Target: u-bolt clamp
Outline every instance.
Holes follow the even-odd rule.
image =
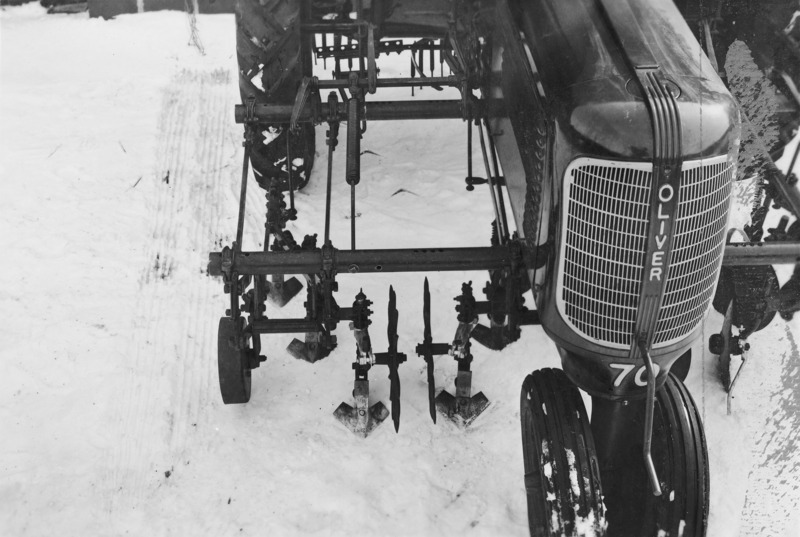
[[[296,94],[290,119],[290,128],[291,132],[297,132],[299,119],[301,114],[305,108],[309,98],[313,94],[317,94],[318,77],[314,76],[315,77],[304,77]]]
[[[256,103],[256,99],[252,96],[247,98],[245,105],[245,112],[244,121],[245,125],[255,123],[256,119],[255,109]]]

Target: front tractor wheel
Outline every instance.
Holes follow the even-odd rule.
[[[521,396],[521,420],[524,464],[530,534],[534,537],[555,536],[605,536],[605,507],[602,499],[599,469],[589,419],[579,392],[562,371],[555,369],[541,369],[527,376],[523,384]]]
[[[660,497],[652,494],[643,461],[644,401],[621,402],[593,399],[592,422],[602,477],[609,524],[607,535],[625,537],[702,537],[706,535],[709,501],[709,473],[706,441],[699,410],[684,384],[671,372],[663,387],[656,394],[652,446],[652,456],[662,491]]]

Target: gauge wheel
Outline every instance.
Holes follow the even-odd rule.
[[[249,361],[249,343],[243,348],[238,348],[236,342],[240,341],[244,328],[244,319],[240,317],[235,320],[228,317],[222,317],[219,322],[218,337],[218,364],[219,382],[222,399],[225,404],[243,404],[249,401],[251,393],[251,371]]]
[[[526,493],[530,534],[535,537],[556,536],[605,535],[605,508],[602,498],[599,468],[590,423],[579,391],[560,369],[541,369],[527,376],[522,386],[521,399],[521,421]]]

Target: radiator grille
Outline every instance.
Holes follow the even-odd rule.
[[[557,293],[559,310],[566,321],[586,338],[609,347],[628,348],[632,342],[646,249],[652,165],[581,158],[573,162],[567,169],[564,182],[566,207],[562,229],[563,256],[559,273]],[[684,163],[678,194],[678,214],[675,226],[672,259],[665,278],[667,282],[663,304],[658,316],[654,347],[665,346],[682,338],[694,329],[703,318],[711,300],[723,251],[733,169],[726,156]]]

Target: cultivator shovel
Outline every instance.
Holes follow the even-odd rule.
[[[389,316],[387,331],[389,350],[384,353],[373,353],[368,331],[371,300],[367,300],[362,290],[356,297],[353,308],[353,319],[351,326],[357,343],[356,360],[353,364],[355,378],[353,394],[355,401],[354,407],[344,402],[333,412],[337,419],[357,435],[368,436],[390,413],[380,401],[371,407],[369,405],[369,387],[368,372],[375,365],[386,365],[389,371],[391,415],[395,430],[399,432],[400,416],[400,382],[398,368],[400,364],[406,361],[406,355],[397,351],[397,334],[398,314],[394,289],[390,287],[388,312]]]
[[[426,277],[424,284],[423,305],[424,341],[416,346],[416,353],[425,359],[427,370],[429,413],[434,423],[436,423],[436,409],[455,422],[466,426],[476,419],[489,405],[489,401],[482,392],[472,395],[472,373],[470,365],[472,361],[470,335],[477,323],[476,304],[472,291],[471,282],[462,285],[462,294],[454,299],[460,303],[457,307],[459,324],[452,344],[432,342],[430,319],[430,295],[429,284]],[[455,396],[444,390],[435,396],[434,365],[434,356],[451,355],[458,362],[458,372],[455,380],[456,392]]]

